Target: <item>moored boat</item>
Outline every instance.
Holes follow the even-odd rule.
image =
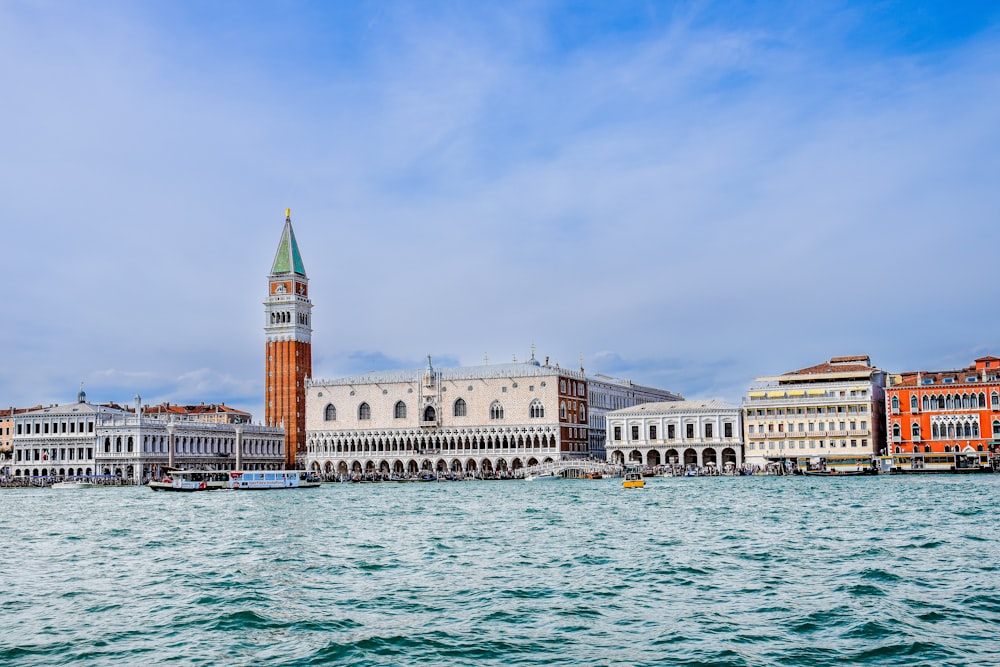
[[[955,452],[953,453],[928,453],[896,454],[892,455],[889,473],[895,475],[903,474],[914,475],[941,474],[969,474],[990,473],[994,472],[994,468],[986,463],[990,460],[985,454],[977,452]]]
[[[805,468],[800,470],[802,475],[806,476],[823,477],[871,476],[879,474],[878,460],[868,455],[838,455],[819,457],[814,457],[809,460]]]
[[[830,476],[837,477],[862,476],[868,476],[877,475],[878,471],[872,468],[857,470],[839,470],[835,469],[817,470],[806,470],[802,471],[802,475],[809,476],[826,477]]]

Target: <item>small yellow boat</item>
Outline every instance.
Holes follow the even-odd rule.
[[[645,483],[642,474],[637,472],[627,472],[623,481],[623,488],[644,488]]]

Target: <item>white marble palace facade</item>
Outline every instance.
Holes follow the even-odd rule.
[[[97,405],[86,403],[86,396],[81,390],[77,403],[44,407],[19,413],[13,417],[13,451],[9,466],[10,476],[74,476],[113,475],[128,483],[140,483],[143,479],[158,476],[165,467],[211,470],[258,469],[281,469],[284,462],[284,429],[239,423],[215,423],[195,418],[187,419],[146,417],[138,406],[135,411],[117,406]]]
[[[716,400],[648,403],[610,412],[606,415],[608,436],[606,446],[608,460],[614,463],[628,465],[702,467],[714,465],[723,471],[728,463],[737,468],[743,464],[743,448],[740,407]]]
[[[434,370],[430,358],[425,369],[380,372],[329,380],[309,380],[306,391],[307,469],[327,475],[345,475],[367,472],[402,475],[436,471],[481,475],[501,474],[546,461],[586,457],[589,449],[587,391],[587,377],[582,373],[532,361]]]

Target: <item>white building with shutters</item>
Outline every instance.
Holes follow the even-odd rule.
[[[716,467],[721,471],[738,468],[743,465],[743,448],[740,407],[716,400],[689,400],[642,404],[610,412],[606,415],[607,425],[607,459],[613,463],[654,467],[667,465],[688,468]]]

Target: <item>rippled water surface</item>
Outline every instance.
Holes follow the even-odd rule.
[[[644,490],[622,490],[619,480],[328,485],[316,490],[182,494],[154,493],[141,487],[84,490],[18,489],[0,490],[0,665],[416,665],[683,665],[1000,664],[1000,602],[997,509],[1000,475],[971,477],[789,478],[652,478]]]

